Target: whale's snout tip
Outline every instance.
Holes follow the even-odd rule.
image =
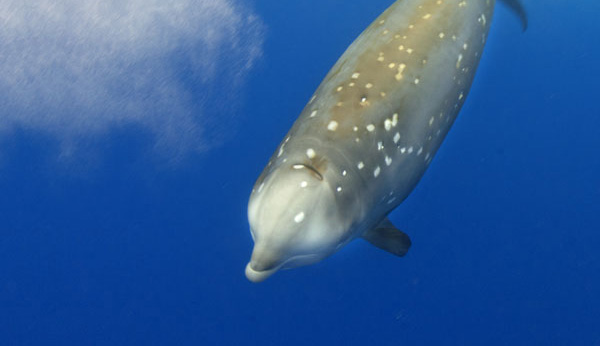
[[[272,275],[278,269],[264,270],[255,270],[252,266],[252,262],[249,262],[246,266],[245,270],[245,274],[248,280],[254,283],[262,282]]]

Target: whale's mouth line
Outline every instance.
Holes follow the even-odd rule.
[[[249,262],[246,267],[245,272],[246,276],[250,281],[255,282],[255,283],[264,281],[266,279],[276,272],[283,264],[281,264],[277,266],[267,270],[263,270],[259,271],[254,269],[252,266],[252,262]]]
[[[264,270],[256,270],[252,267],[252,263],[251,261],[247,264],[245,272],[248,279],[253,282],[259,282],[263,281],[272,275],[276,272],[281,269],[285,270],[294,268],[299,265],[287,265],[291,262],[294,262],[298,260],[313,259],[319,258],[318,254],[308,254],[306,255],[301,255],[292,257],[283,262],[278,265],[268,269]]]

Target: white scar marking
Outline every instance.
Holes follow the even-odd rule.
[[[373,132],[375,130],[375,126],[372,124],[368,124],[366,127],[366,128],[369,132]]]
[[[389,166],[391,165],[392,161],[392,159],[390,157],[386,156],[385,159],[386,165]]]
[[[398,66],[398,72],[395,77],[397,81],[398,80],[399,81],[403,79],[403,73],[406,68],[406,64],[403,64],[403,63]]]
[[[393,139],[393,140],[396,145],[400,139],[401,136],[400,135],[397,131]]]
[[[342,171],[342,176],[346,176],[347,175],[347,171],[345,170]]]
[[[305,213],[303,212],[298,213],[294,218],[294,220],[296,223],[300,223],[304,220],[305,216]]]
[[[338,186],[336,190],[338,191],[336,192],[341,192],[342,191],[342,187],[340,186]]]
[[[329,131],[336,131],[336,130],[338,127],[338,123],[335,121],[331,121],[328,125],[328,127],[327,127]]]
[[[307,157],[311,159],[312,159],[316,156],[316,152],[311,148],[309,148],[306,152]]]
[[[463,57],[463,56],[464,55],[460,54],[459,53],[458,58],[456,65],[457,70],[458,69],[460,68]]]
[[[379,176],[381,170],[379,166],[377,166],[374,171],[373,173],[374,177],[378,177],[378,174]]]
[[[364,164],[362,161],[358,163],[357,167],[360,171],[361,170],[364,168]]]
[[[318,111],[316,110],[314,110],[310,115],[311,118],[315,117],[317,115]]]
[[[389,119],[385,119],[384,123],[384,127],[386,131],[389,131],[392,127],[392,121]]]
[[[308,186],[308,183],[306,181],[302,181],[300,184],[301,187],[304,188]]]

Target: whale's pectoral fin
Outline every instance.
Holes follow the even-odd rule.
[[[526,11],[520,0],[502,0],[509,9],[519,16],[522,26],[522,28],[523,32],[527,30],[528,24],[528,20]]]
[[[366,232],[362,237],[369,242],[379,248],[398,256],[404,256],[407,252],[411,245],[411,241],[408,235],[398,229],[390,222],[388,218],[385,218],[377,227]]]

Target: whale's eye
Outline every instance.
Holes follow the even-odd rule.
[[[314,167],[310,165],[306,164],[294,164],[293,166],[292,164],[292,169],[297,170],[307,170],[316,178],[321,181],[323,180],[323,177],[321,173]]]

